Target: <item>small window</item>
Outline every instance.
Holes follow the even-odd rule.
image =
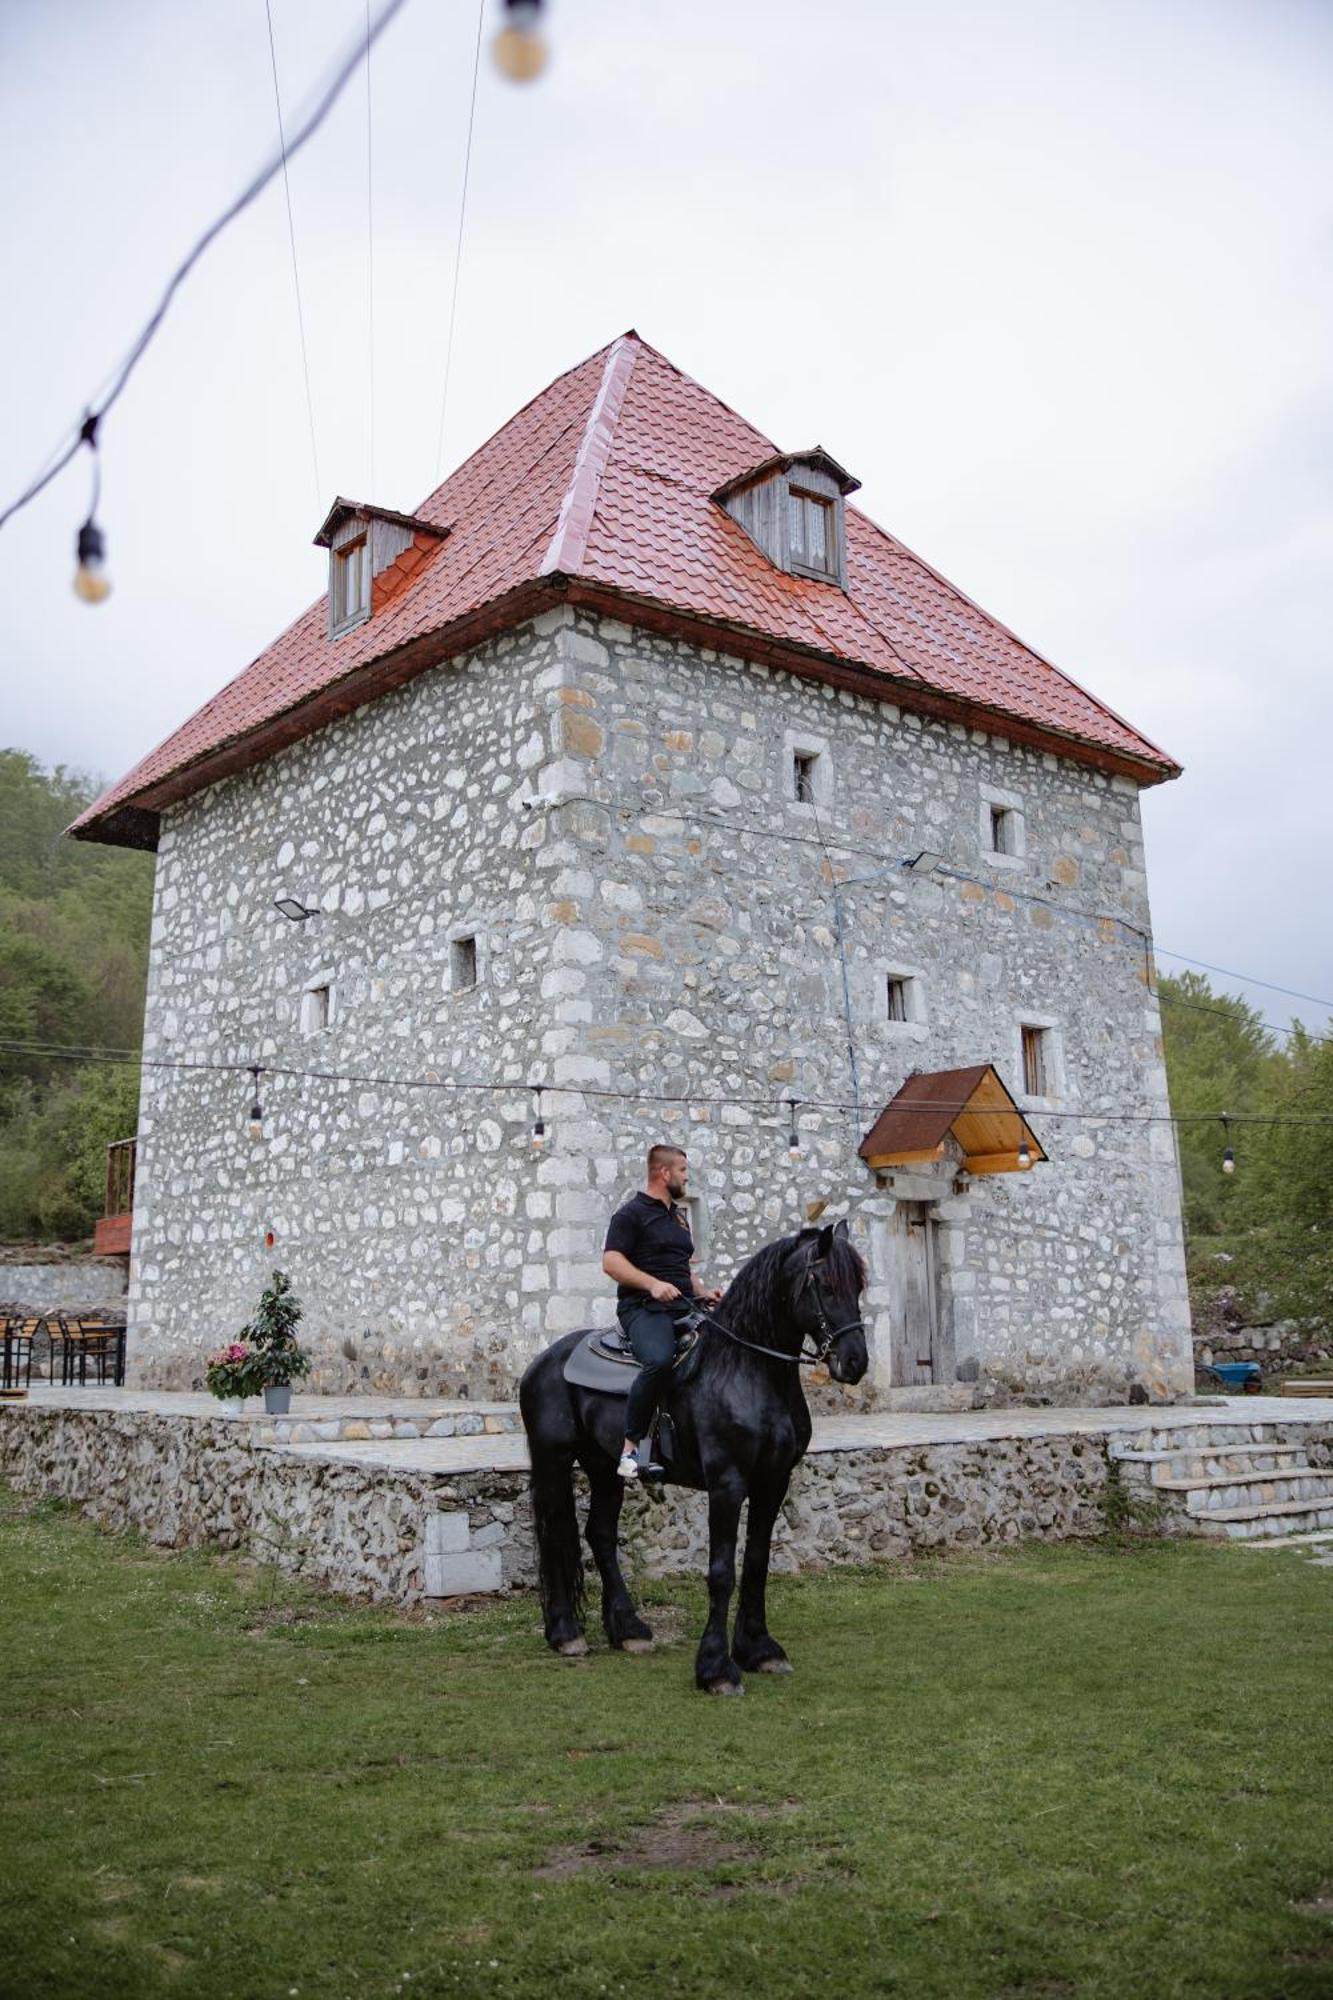
[[[817,762],[817,753],[797,751],[793,755],[793,796],[796,802],[813,805],[816,801],[815,769]]]
[[[1051,1094],[1050,1079],[1051,1071],[1049,1041],[1050,1030],[1025,1024],[1021,1028],[1022,1057],[1025,1093],[1031,1097],[1046,1097]]]
[[[833,504],[830,500],[789,488],[789,522],[790,558],[793,563],[829,575],[837,575],[836,543]]]
[[[886,981],[886,1019],[895,1022],[905,1022],[911,1018],[909,1002],[909,981],[905,976],[888,975]]]
[[[334,998],[332,983],[322,983],[306,990],[302,997],[301,1027],[304,1034],[314,1034],[330,1028],[333,1020]]]
[[[451,991],[458,992],[470,990],[477,986],[477,941],[474,935],[455,938],[451,944]]]
[[[336,550],[333,555],[333,625],[336,630],[360,620],[368,611],[370,572],[368,545],[365,536]]]
[[[989,809],[991,851],[999,854],[1010,855],[1017,853],[1017,818],[1013,809],[993,803]]]

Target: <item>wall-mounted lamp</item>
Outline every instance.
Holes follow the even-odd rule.
[[[274,908],[291,922],[303,922],[322,913],[317,906],[306,907],[298,898],[285,896],[274,900]]]
[[[907,872],[922,876],[934,875],[944,864],[944,856],[929,850],[923,850],[914,857],[904,862],[903,866]]]

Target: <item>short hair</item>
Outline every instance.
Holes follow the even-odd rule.
[[[650,1147],[647,1157],[647,1172],[649,1179],[664,1167],[669,1160],[676,1157],[687,1159],[686,1151],[682,1146],[660,1143]]]

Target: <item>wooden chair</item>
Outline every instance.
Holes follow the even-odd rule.
[[[87,1386],[89,1364],[96,1366],[96,1382],[106,1384],[109,1366],[114,1385],[122,1386],[124,1379],[125,1328],[109,1325],[100,1319],[78,1317],[63,1320],[69,1357],[67,1379],[72,1385],[76,1366],[79,1386]]]
[[[32,1351],[35,1338],[44,1323],[40,1317],[6,1316],[3,1329],[3,1378],[0,1386],[6,1389],[30,1388]]]

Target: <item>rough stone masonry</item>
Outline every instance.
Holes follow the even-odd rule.
[[[705,1274],[720,1280],[819,1197],[846,1213],[871,1264],[872,1400],[1122,1402],[1137,1383],[1155,1400],[1190,1390],[1192,1371],[1174,1140],[1167,1109],[1136,785],[1047,753],[563,606],[436,669],[162,815],[145,1054],[240,1069],[145,1069],[130,1299],[131,1379],[163,1388],[198,1384],[205,1350],[247,1319],[270,1267],[289,1270],[306,1305],[318,1389],[505,1396],[528,1359],[559,1332],[611,1317],[599,1252],[607,1214],[639,1181],[645,1145],[665,1135],[689,1148]],[[1038,1130],[1049,1163],[970,1183],[954,1161],[877,1179],[855,1157],[861,1134],[910,1073],[992,1061]],[[929,1219],[938,1325],[924,1369],[895,1381],[890,1330],[909,1216]],[[1024,1097],[1021,1030],[1042,1032],[1046,1090]],[[248,1137],[249,1063],[262,1065],[263,1137]],[[900,864],[923,849],[941,854],[952,874],[917,877]],[[317,905],[318,916],[292,924],[273,908],[283,894]],[[986,838],[992,809],[1011,814],[1007,853]],[[843,889],[846,990],[831,883]],[[796,1100],[801,1156],[788,1161],[789,1100]],[[538,1084],[548,1144],[530,1144]],[[860,1119],[852,1116],[850,1040],[859,1073]],[[798,753],[808,775],[802,800],[790,781]]]

